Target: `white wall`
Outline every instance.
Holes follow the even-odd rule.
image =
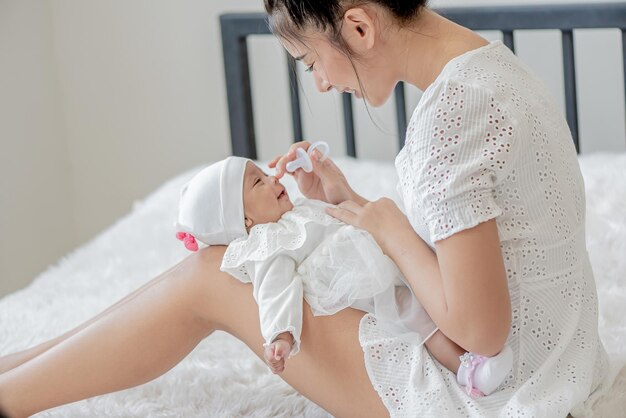
[[[49,3],[35,0],[0,1],[0,295],[21,288],[43,269],[75,245],[72,219],[74,207],[71,201],[72,179],[70,175],[67,147],[64,134],[64,125],[55,62]]]
[[[230,152],[222,66],[220,37],[217,15],[226,9],[260,9],[260,1],[220,1],[188,0],[184,1],[124,0],[95,1],[55,0],[53,4],[53,34],[57,48],[57,59],[63,96],[61,104],[66,116],[66,136],[74,184],[75,240],[80,243],[103,229],[114,219],[129,211],[133,200],[143,197],[165,180],[195,165],[227,156]]]
[[[25,285],[40,271],[70,249],[82,245],[132,208],[133,202],[146,196],[165,180],[189,168],[230,154],[230,147],[218,15],[226,11],[262,11],[262,0],[0,0],[0,218],[0,296]],[[616,30],[576,33],[579,74],[581,78],[581,132],[584,153],[598,148],[622,150],[626,147],[620,39]],[[253,79],[260,158],[267,159],[284,149],[290,142],[290,124],[284,55],[276,41],[270,37],[251,39]],[[335,155],[345,153],[339,97],[333,94],[321,95],[314,91],[310,77],[304,75],[303,109],[306,139],[328,139]],[[371,111],[381,128],[374,126],[360,103],[356,108],[358,147],[360,157],[392,160],[397,151],[392,103]],[[556,96],[562,95],[559,39],[555,33],[519,33],[516,39],[519,55],[545,78]],[[515,4],[514,0],[441,0],[432,2],[434,6],[493,4]],[[409,88],[409,108],[418,101],[419,91]],[[526,0],[524,4],[545,2]]]

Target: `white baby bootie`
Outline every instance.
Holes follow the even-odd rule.
[[[468,394],[474,398],[491,394],[502,383],[512,367],[513,357],[513,352],[509,346],[504,346],[500,353],[492,357],[487,357],[468,352],[459,357],[461,361],[457,374],[457,381],[460,385],[465,386]]]

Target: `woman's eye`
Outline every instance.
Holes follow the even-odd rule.
[[[307,67],[305,71],[308,72],[309,72],[313,71],[314,63],[312,64],[311,65]]]

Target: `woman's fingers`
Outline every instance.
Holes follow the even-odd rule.
[[[346,200],[346,201],[339,203],[337,206],[343,209],[345,209],[354,213],[354,214],[358,214],[363,208],[362,206],[355,202],[351,200]]]
[[[279,159],[283,156],[281,155],[278,156],[273,159],[273,160],[268,163],[268,167],[270,168],[274,168]]]
[[[357,215],[352,211],[342,207],[337,206],[337,207],[326,207],[326,213],[346,223],[351,225],[356,226],[356,219]]]
[[[293,143],[290,147],[290,151],[295,151],[296,148],[304,148],[305,151],[308,150],[309,146],[311,145],[309,141],[298,141],[300,142]]]
[[[296,148],[302,148],[306,151],[311,144],[307,141],[301,141],[291,145],[289,151],[278,159],[275,165],[276,169],[276,176],[279,180],[283,176],[286,170],[286,164],[291,161],[293,161],[296,157]]]
[[[314,150],[313,154],[312,162],[312,166],[313,170],[320,178],[324,178],[328,176],[328,170],[330,162],[330,159],[326,158],[322,162],[319,158],[318,150]]]
[[[281,157],[280,158],[276,164],[276,177],[279,179],[283,176],[286,171],[286,164],[291,161],[295,159],[295,151],[291,150]]]

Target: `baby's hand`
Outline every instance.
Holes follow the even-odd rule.
[[[278,338],[268,346],[265,347],[264,354],[266,362],[274,374],[279,374],[284,370],[286,361],[291,351],[292,343],[286,339]],[[292,339],[291,334],[287,338]]]

